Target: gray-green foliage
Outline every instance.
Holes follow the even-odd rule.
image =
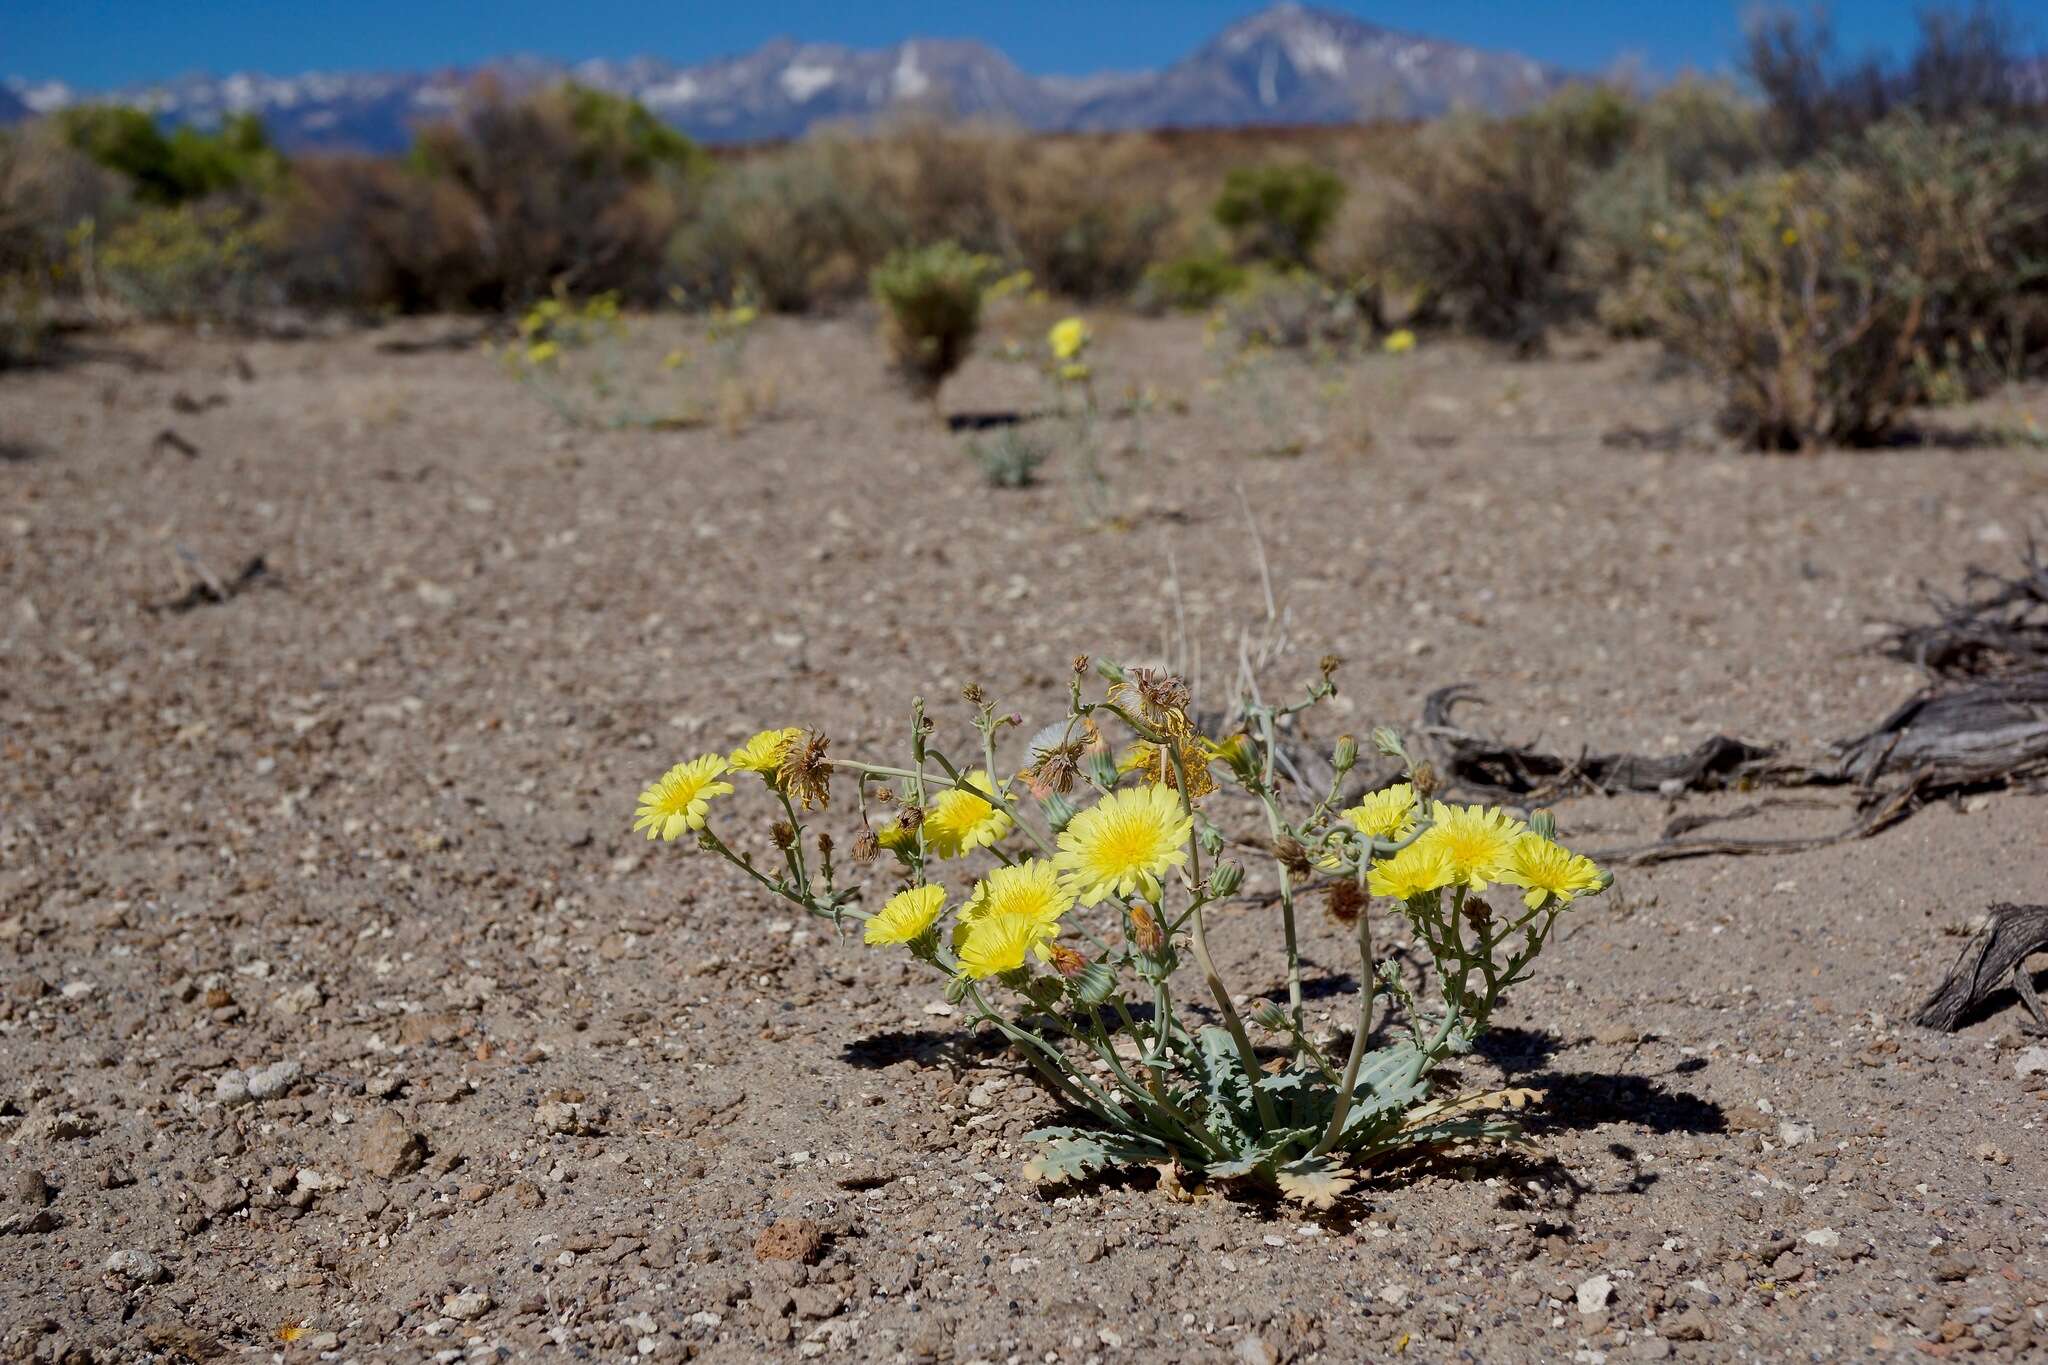
[[[1049,457],[1050,449],[1044,441],[1011,425],[1003,428],[991,436],[967,442],[967,454],[978,465],[988,486],[1001,489],[1021,489],[1037,483],[1037,472]]]

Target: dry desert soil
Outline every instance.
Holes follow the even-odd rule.
[[[1349,660],[1325,728],[1412,724],[1432,687],[1476,683],[1487,728],[1552,746],[1679,751],[1718,731],[1807,751],[1868,728],[1921,684],[1876,638],[1971,565],[2010,562],[2048,509],[2048,456],[1980,440],[1784,459],[1735,452],[1711,433],[1708,394],[1635,347],[1576,342],[1526,364],[1455,344],[1218,382],[1198,322],[1109,317],[1099,325],[1103,393],[1148,385],[1150,410],[1101,423],[1103,490],[1058,458],[1034,489],[991,491],[932,412],[889,388],[866,320],[770,321],[747,363],[778,381],[778,412],[742,431],[575,428],[462,339],[446,319],[290,341],[140,330],[89,339],[67,362],[0,380],[0,1355],[60,1359],[1141,1361],[2042,1359],[2048,1352],[2048,1083],[2010,997],[1951,1036],[1905,1022],[1989,903],[2048,900],[2048,798],[2004,791],[1933,806],[1874,838],[1800,854],[1621,867],[1615,892],[1576,911],[1463,1078],[1545,1091],[1524,1149],[1468,1153],[1374,1182],[1327,1218],[1247,1196],[1174,1201],[1147,1175],[1044,1191],[1023,1179],[1024,1135],[1056,1108],[994,1041],[966,1035],[913,964],[793,918],[724,864],[630,835],[634,794],[666,765],[778,723],[821,727],[839,752],[892,757],[914,693],[957,741],[976,680],[1037,726],[1058,715],[1073,654],[1151,661],[1186,638],[1213,689],[1264,605],[1244,509],[1256,520],[1293,647],[1275,670],[1291,686],[1328,650]],[[1564,800],[1559,828],[1581,848],[1639,843],[1673,814],[1738,806],[1732,795]],[[1316,1024],[1341,1032],[1357,985],[1346,933],[1313,912],[1304,927]],[[1277,988],[1271,910],[1217,911],[1219,955],[1243,994]],[[1031,409],[1036,381],[987,347],[944,391],[953,413]],[[1845,811],[1789,808],[1759,830],[1830,828]],[[2009,396],[1986,420],[2048,413],[2038,389]],[[733,797],[734,831],[763,813]]]

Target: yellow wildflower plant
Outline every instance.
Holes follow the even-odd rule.
[[[1404,838],[1415,829],[1418,811],[1418,797],[1412,784],[1403,782],[1369,794],[1358,804],[1344,810],[1340,816],[1361,834],[1377,839],[1396,840]]]
[[[1339,795],[1360,760],[1357,737],[1338,736],[1326,787],[1310,792],[1281,742],[1313,732],[1296,718],[1336,694],[1330,657],[1292,700],[1263,683],[1200,713],[1230,739],[1218,744],[1196,729],[1193,691],[1174,674],[1075,657],[1065,713],[1034,729],[970,683],[973,747],[960,751],[915,701],[902,755],[889,762],[838,756],[817,728],[766,728],[729,753],[679,763],[641,793],[634,829],[670,841],[688,833],[764,892],[869,945],[904,948],[973,1027],[993,1027],[1045,1084],[1044,1106],[1086,1116],[1083,1126],[1037,1129],[1027,1176],[1053,1184],[1122,1164],[1169,1165],[1189,1181],[1242,1182],[1321,1209],[1344,1197],[1365,1169],[1394,1170],[1403,1153],[1500,1141],[1516,1134],[1513,1104],[1443,1094],[1444,1065],[1482,1035],[1503,992],[1524,978],[1560,918],[1609,886],[1608,874],[1560,844],[1547,812],[1523,822],[1495,807],[1420,800],[1419,765],[1393,730],[1374,728],[1373,747],[1402,764],[1403,780],[1348,802]],[[1300,897],[1314,893],[1355,946],[1356,1014],[1341,1034],[1310,1021],[1297,912]],[[1208,942],[1209,918],[1244,889],[1248,874],[1230,853],[1267,850],[1255,911],[1232,917],[1241,935],[1264,935],[1270,954],[1253,979],[1285,982],[1286,997],[1243,1010]],[[762,811],[761,833],[742,839],[707,813],[742,771],[761,776],[766,789],[735,799]],[[1387,957],[1373,926],[1398,909],[1405,951],[1424,960],[1423,976]],[[1489,904],[1476,893],[1499,882],[1524,893]],[[994,866],[962,875],[960,860],[980,849]],[[852,858],[836,861],[837,840],[852,833]],[[1344,1054],[1325,1053],[1329,1035],[1349,1038]],[[1379,999],[1399,1006],[1391,1021],[1376,1017]],[[1104,693],[1086,686],[1091,669],[1111,685]],[[835,776],[848,800],[828,805]]]
[[[1589,858],[1572,853],[1551,840],[1533,832],[1524,834],[1515,840],[1498,880],[1525,888],[1524,902],[1532,910],[1547,904],[1569,905],[1577,896],[1602,889],[1607,883],[1606,875]]]
[[[1389,354],[1399,355],[1411,352],[1415,349],[1417,342],[1416,334],[1410,329],[1403,328],[1390,333],[1382,343],[1383,350]]]
[[[756,773],[772,784],[777,771],[784,761],[791,747],[803,732],[798,726],[759,731],[726,759],[731,769]]]
[[[634,828],[635,832],[645,831],[650,840],[658,838],[671,842],[687,831],[700,831],[706,828],[708,803],[713,798],[731,793],[734,789],[731,783],[718,780],[727,770],[726,762],[713,754],[675,765],[641,792]]]
[[[906,889],[891,897],[875,915],[866,921],[863,931],[864,942],[869,945],[908,944],[925,935],[943,912],[947,893],[943,886],[924,885]]]
[[[1477,805],[1453,806],[1437,800],[1431,804],[1431,828],[1419,839],[1442,849],[1448,858],[1456,880],[1474,891],[1483,891],[1490,883],[1501,880],[1515,841],[1527,828],[1498,808]]]
[[[1112,792],[1093,807],[1077,815],[1058,836],[1059,852],[1054,860],[1083,905],[1093,906],[1109,895],[1138,896],[1157,903],[1163,893],[1159,878],[1171,869],[1185,864],[1192,821],[1178,792],[1163,784],[1148,784],[1134,789]]]
[[[943,859],[961,858],[978,849],[991,848],[1011,832],[1015,823],[1007,811],[966,790],[955,788],[940,795],[925,817],[924,826],[926,847],[934,855]],[[999,795],[987,770],[977,769],[965,775],[966,785],[991,796]]]
[[[1090,328],[1084,319],[1077,316],[1069,316],[1056,323],[1050,328],[1047,338],[1048,347],[1055,361],[1064,363],[1073,361],[1087,346],[1091,338]]]
[[[1058,934],[1056,925],[1018,914],[993,914],[968,922],[956,948],[961,974],[977,980],[1003,975],[1024,968],[1035,953],[1041,961],[1051,956],[1046,945]]]

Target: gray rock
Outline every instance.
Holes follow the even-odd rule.
[[[169,1278],[169,1272],[160,1260],[148,1251],[140,1249],[116,1250],[107,1257],[104,1267],[106,1272],[137,1284],[150,1284],[161,1283]]]
[[[488,1289],[473,1286],[460,1293],[448,1297],[443,1303],[443,1313],[449,1317],[462,1321],[470,1321],[480,1317],[494,1305]]]
[[[300,1077],[302,1070],[301,1064],[294,1060],[287,1059],[250,1073],[247,1078],[247,1086],[250,1097],[257,1100],[267,1100],[286,1094]]]
[[[1581,1314],[1590,1315],[1603,1312],[1613,1297],[1613,1282],[1607,1275],[1601,1274],[1589,1278],[1578,1285],[1576,1289],[1577,1308]]]
[[[216,1102],[229,1105],[237,1105],[247,1102],[250,1097],[247,1075],[239,1070],[229,1070],[217,1078],[214,1095]]]

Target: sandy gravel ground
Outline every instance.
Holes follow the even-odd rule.
[[[773,322],[754,355],[781,380],[781,417],[747,431],[573,431],[471,350],[395,354],[378,343],[451,323],[293,343],[124,333],[78,363],[0,381],[0,1353],[19,1359],[772,1359],[1128,1361],[2041,1359],[2048,1350],[2048,1087],[2009,1008],[1945,1038],[1903,1024],[1987,903],[2048,899],[2048,800],[2011,793],[1928,810],[1873,841],[1765,860],[1706,859],[1634,871],[1572,922],[1466,1076],[1547,1091],[1532,1153],[1441,1164],[1323,1221],[1243,1199],[1173,1204],[1142,1177],[1047,1197],[1022,1180],[1023,1135],[1053,1109],[994,1045],[954,1034],[935,985],[898,960],[800,924],[710,860],[628,837],[633,794],[665,765],[775,722],[823,726],[839,752],[887,753],[914,690],[959,732],[958,687],[977,679],[1033,720],[1054,715],[1073,653],[1156,656],[1179,598],[1213,686],[1262,599],[1236,492],[1254,509],[1297,647],[1279,672],[1302,677],[1325,649],[1349,658],[1336,724],[1412,723],[1427,689],[1476,682],[1490,727],[1553,744],[1679,750],[1718,730],[1805,748],[1868,728],[1918,682],[1871,647],[1883,621],[1916,612],[1916,584],[2010,557],[2048,507],[2048,458],[2027,449],[1927,448],[1789,459],[1736,455],[1701,434],[1705,395],[1632,348],[1566,347],[1555,360],[1513,365],[1454,345],[1219,388],[1194,322],[1105,320],[1104,386],[1154,385],[1157,411],[1105,426],[1113,528],[1085,528],[1070,468],[1027,491],[990,493],[929,413],[888,390],[860,321]],[[1635,798],[1567,802],[1560,827],[1585,847],[1642,839],[1672,807]],[[1343,934],[1310,915],[1311,1004],[1332,1028],[1351,1016],[1354,981]],[[1241,991],[1275,988],[1269,912],[1223,912],[1218,945]],[[1028,374],[982,358],[947,387],[949,409],[995,411],[1036,401]],[[204,574],[231,580],[257,555],[265,567],[225,603],[163,609]],[[1676,449],[1626,448],[1602,436],[1678,425]]]

